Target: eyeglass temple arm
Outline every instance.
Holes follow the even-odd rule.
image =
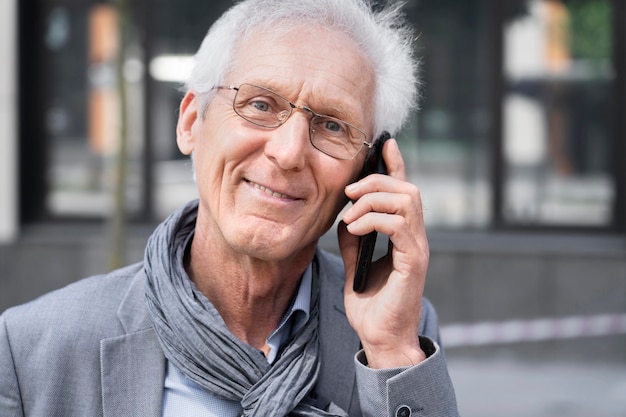
[[[211,89],[222,90],[232,90],[239,91],[239,88],[231,85],[225,86],[218,85],[218,86],[211,87],[213,88]]]

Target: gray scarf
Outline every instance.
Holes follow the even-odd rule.
[[[197,213],[198,201],[193,201],[167,218],[154,232],[148,241],[144,262],[144,271],[147,281],[146,300],[152,322],[165,356],[170,361],[189,378],[216,395],[241,402],[244,416],[348,416],[331,402],[329,412],[319,409],[312,393],[319,371],[319,342],[318,338],[319,292],[317,273],[314,262],[311,308],[309,320],[282,349],[276,361],[271,366],[259,351],[244,343],[230,333],[218,312],[209,300],[196,288],[184,269],[184,255],[193,235]]]

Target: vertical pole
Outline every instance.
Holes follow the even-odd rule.
[[[124,70],[124,63],[126,54],[128,9],[127,0],[116,0],[118,15],[118,32],[119,36],[118,55],[116,64],[117,86],[119,105],[119,140],[115,158],[114,207],[111,220],[112,235],[109,262],[109,268],[114,269],[123,265],[125,261],[126,246],[125,241],[126,201],[125,195],[126,189],[127,155],[127,133],[128,129],[127,116],[127,103]]]
[[[489,38],[491,42],[489,46],[490,56],[488,68],[490,73],[488,79],[492,81],[489,96],[489,105],[491,117],[491,127],[489,140],[491,151],[490,155],[492,200],[491,204],[492,216],[492,227],[497,229],[503,227],[505,223],[503,214],[504,184],[505,169],[503,157],[503,121],[502,98],[504,88],[503,69],[503,25],[505,13],[505,2],[501,0],[488,0],[488,9],[490,14],[489,31]]]
[[[613,58],[615,78],[614,82],[613,123],[612,171],[615,183],[614,187],[615,197],[613,204],[613,228],[620,233],[626,232],[626,166],[624,162],[626,158],[626,3],[622,0],[612,0],[613,33],[612,37],[613,45]]]
[[[155,82],[152,78],[148,70],[146,70],[144,78],[144,129],[142,164],[143,190],[142,207],[142,218],[149,221],[154,220],[155,215],[154,210],[154,149],[152,129],[151,108],[153,101]],[[154,55],[154,36],[153,32],[154,10],[148,0],[139,1],[138,7],[142,9],[140,15],[142,18],[142,36],[144,68],[148,69],[150,61]]]

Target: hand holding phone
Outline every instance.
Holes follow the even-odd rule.
[[[362,292],[365,290],[367,277],[371,263],[377,238],[377,232],[373,231],[360,238],[353,285],[354,292]],[[387,175],[387,168],[382,155],[383,144],[391,137],[389,133],[385,131],[375,142],[368,155],[360,178],[362,178],[373,173],[383,174]]]

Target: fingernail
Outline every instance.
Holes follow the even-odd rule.
[[[346,191],[348,192],[352,192],[356,191],[359,185],[358,183],[353,183],[346,186]]]

